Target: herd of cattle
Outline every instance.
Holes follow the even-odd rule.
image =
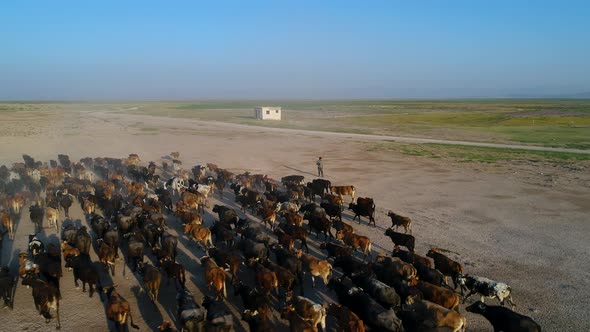
[[[213,164],[183,169],[177,152],[171,154],[172,163],[142,165],[138,155],[132,154],[127,158],[85,158],[72,163],[67,155],[58,155],[58,161],[43,163],[23,154],[24,162],[0,167],[0,242],[14,240],[16,223],[26,219],[25,204],[30,206],[28,213],[37,233],[44,230],[44,220],[62,243],[43,243],[36,234],[29,235],[29,250],[20,253],[18,272],[5,266],[0,269],[0,290],[6,306],[12,307],[12,296],[18,280],[32,289],[35,307],[48,322],[54,319],[60,329],[59,307],[62,266],[73,272],[76,288],[79,280],[91,298],[95,292],[106,302],[106,316],[117,330],[126,330],[128,323],[135,328],[131,307],[113,285],[106,286],[99,276],[102,268],[115,277],[120,252],[129,269],[139,275],[151,301],[157,302],[162,278],[176,286],[176,322],[164,321],[158,328],[162,331],[176,331],[175,325],[184,331],[232,331],[235,317],[227,310],[226,303],[242,304],[244,309],[239,319],[246,321],[253,332],[286,329],[285,320],[292,332],[326,330],[326,318],[331,315],[339,331],[466,331],[467,321],[458,308],[472,295],[479,294],[482,298],[465,309],[484,316],[496,331],[540,331],[541,327],[530,318],[516,313],[510,287],[504,283],[466,274],[461,264],[445,255],[448,250],[433,247],[424,257],[416,253],[410,218],[388,211],[392,224],[384,233],[394,242],[392,254],[373,253],[370,237],[357,234],[352,225],[343,221],[344,197],[352,199],[347,206],[354,219],[366,218],[369,225],[375,226],[375,201],[371,198],[355,196],[355,186],[333,186],[328,180],[318,179],[305,183],[304,176],[290,175],[278,181],[261,174],[234,174]],[[303,289],[306,276],[312,279],[312,292],[316,293],[316,278],[321,279],[328,292],[336,295],[337,303],[315,303]],[[200,290],[205,296],[199,301],[186,285],[186,269],[202,271],[207,289]],[[185,266],[176,260],[181,239],[189,247],[194,240],[199,258]],[[326,253],[325,257],[309,254],[308,237],[314,234],[320,242],[318,249]],[[226,205],[209,205],[212,195],[222,196],[232,193],[236,201]],[[69,209],[77,202],[85,215],[85,223],[69,219]],[[217,216],[212,224],[204,222],[205,208]],[[502,306],[484,304],[484,297],[497,298]],[[90,251],[94,247],[100,262],[91,260]],[[182,230],[187,238],[177,236],[172,230]],[[513,309],[503,307],[506,301]],[[272,319],[276,313],[281,319]]]

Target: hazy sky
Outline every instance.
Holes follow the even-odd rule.
[[[121,1],[39,1],[8,0],[0,2],[0,99],[93,99],[346,98],[489,97],[513,95],[570,94],[590,91],[590,1],[317,1]]]

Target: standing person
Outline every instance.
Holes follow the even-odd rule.
[[[318,177],[323,177],[324,175],[323,168],[323,164],[322,157],[320,156],[316,163],[318,171]]]

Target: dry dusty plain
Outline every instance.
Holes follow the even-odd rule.
[[[432,246],[442,247],[461,254],[453,257],[464,264],[466,272],[511,284],[518,312],[532,317],[547,331],[589,331],[590,301],[590,165],[586,162],[567,163],[510,161],[491,163],[458,162],[451,159],[438,159],[402,154],[393,150],[375,148],[378,142],[353,135],[282,130],[173,118],[122,114],[115,112],[56,112],[5,112],[0,114],[0,165],[21,162],[23,152],[43,161],[57,158],[57,153],[68,154],[73,161],[88,156],[126,157],[130,153],[138,153],[143,162],[154,161],[159,163],[173,151],[180,151],[184,168],[211,162],[235,172],[264,173],[276,179],[286,175],[299,174],[314,179],[315,161],[320,154],[324,158],[326,177],[336,185],[353,185],[358,188],[358,196],[374,197],[377,205],[377,228],[353,224],[357,232],[372,238],[374,251],[388,253],[394,246],[383,233],[391,223],[386,214],[389,209],[412,218],[418,253],[424,254]],[[117,265],[117,274],[111,281],[103,275],[106,284],[113,283],[131,304],[133,317],[143,331],[155,330],[163,319],[175,320],[174,288],[163,283],[158,304],[154,307],[139,290],[141,278],[127,270],[122,276],[123,264],[121,260]],[[63,331],[107,331],[109,326],[98,296],[91,298],[74,288],[72,274],[66,271],[62,283],[61,319]],[[0,309],[0,331],[54,331],[54,323],[47,324],[35,311],[30,290],[18,284],[13,310]],[[180,235],[180,261],[187,266],[189,288],[200,296],[205,289],[202,277],[203,272],[197,259],[204,254],[183,237],[178,222],[170,216],[171,229]],[[18,252],[26,250],[27,236],[33,228],[26,211],[22,213],[14,241],[5,240],[1,264],[16,267]],[[468,318],[468,331],[492,331],[491,325],[479,316],[464,312],[463,305],[460,310]],[[334,297],[321,282],[313,293],[308,278],[305,284],[310,298],[322,302],[334,301]],[[231,294],[229,307],[237,314],[242,302]],[[210,202],[234,206],[232,194],[219,201],[217,196]],[[72,218],[84,220],[79,205],[74,204]],[[42,238],[57,240],[55,232],[46,227]],[[205,215],[206,224],[210,224],[214,217],[209,207]],[[277,330],[287,330],[286,322],[277,320]],[[334,331],[334,321],[328,320],[329,329]],[[243,330],[243,326],[236,318],[237,330]],[[314,241],[312,252],[320,253]],[[351,216],[347,211],[344,220],[350,222]]]

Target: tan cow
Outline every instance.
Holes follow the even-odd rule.
[[[347,245],[351,247],[355,250],[360,248],[363,254],[366,259],[367,253],[370,257],[371,253],[371,242],[368,237],[355,234],[352,232],[348,232],[343,229],[343,230],[338,231],[336,235],[336,239],[342,240]]]
[[[213,246],[212,239],[211,230],[204,226],[197,224],[184,224],[184,233],[189,234],[191,238],[195,240],[199,246],[201,246],[205,250],[208,248]]]
[[[328,284],[328,280],[332,272],[332,265],[326,260],[320,260],[308,254],[304,254],[301,249],[296,252],[296,257],[299,258],[302,263],[302,268],[304,272],[309,272],[311,276],[312,280],[312,286],[315,287],[315,281],[314,277],[321,277],[326,285]]]
[[[355,196],[355,187],[351,185],[346,185],[348,186],[331,186],[330,189],[331,193],[334,194],[338,195],[339,197],[346,196],[351,196],[352,199],[351,202],[354,202]]]
[[[51,207],[47,207],[46,212],[46,217],[49,224],[51,228],[51,226],[55,227],[56,231],[59,231],[59,227],[58,223],[59,217],[59,210]]]
[[[201,258],[201,264],[204,266],[206,283],[209,289],[213,288],[216,292],[218,297],[225,298],[227,297],[226,284],[225,280],[226,278],[226,271],[222,268],[217,265],[209,256],[205,256]]]

